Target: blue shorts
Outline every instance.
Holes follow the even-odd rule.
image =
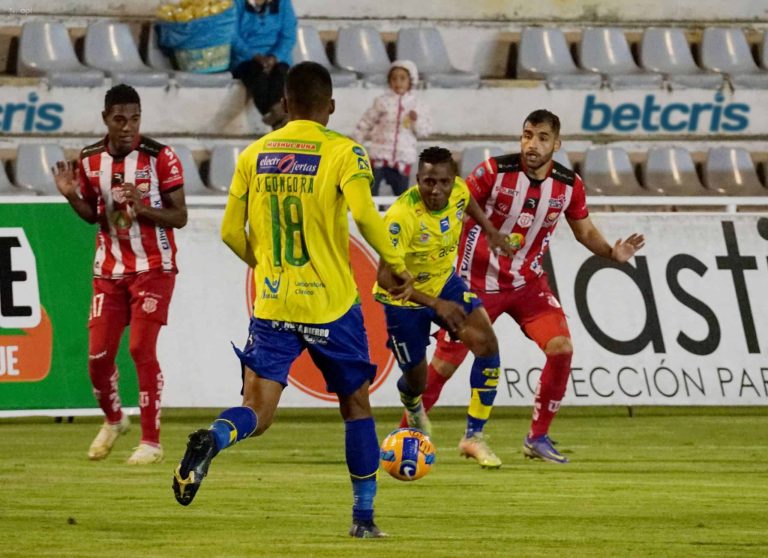
[[[290,367],[303,350],[307,349],[313,361],[322,373],[329,393],[349,395],[355,392],[367,381],[373,381],[376,373],[376,366],[370,362],[367,337],[360,305],[356,304],[338,320],[324,324],[308,324],[251,318],[248,342],[242,351],[234,347],[243,367],[247,366],[260,377],[274,381],[286,386]]]
[[[384,304],[388,335],[388,345],[397,360],[401,370],[408,371],[416,366],[426,358],[426,348],[430,342],[431,322],[448,329],[433,309],[421,306],[417,307],[399,306]],[[459,303],[468,315],[478,307],[482,307],[482,303],[476,295],[467,289],[463,281],[455,273],[450,276],[438,298]]]

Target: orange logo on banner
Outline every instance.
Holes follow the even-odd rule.
[[[366,248],[354,237],[350,236],[350,260],[359,291],[364,321],[368,337],[371,360],[377,367],[377,373],[369,392],[375,391],[385,380],[393,367],[394,359],[386,345],[387,337],[385,317],[381,306],[373,298],[372,289],[376,279],[377,263]],[[315,366],[306,350],[294,363],[289,374],[288,382],[305,393],[325,401],[337,401],[337,397],[325,391],[325,382],[321,373]],[[252,271],[249,267],[246,279],[246,292],[249,314],[252,314],[255,294],[253,287],[253,278]]]
[[[42,380],[47,376],[50,370],[52,351],[52,328],[50,319],[41,305],[41,317],[40,322],[36,327],[22,330],[23,334],[15,335],[0,335],[0,382],[33,382]]]

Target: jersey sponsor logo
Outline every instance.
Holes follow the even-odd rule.
[[[456,216],[457,220],[461,221],[463,219],[464,213],[463,209],[458,209],[456,213]]]
[[[179,175],[180,173],[180,171],[177,165],[174,164],[171,168],[169,172],[173,175]]]
[[[518,195],[518,191],[513,188],[505,187],[501,187],[500,190],[501,193],[508,194],[513,196],[517,196]]]
[[[359,171],[360,170],[370,170],[370,166],[367,160],[368,159],[362,158],[364,157],[359,157],[357,161]]]
[[[526,208],[535,209],[538,205],[538,198],[528,197],[525,202],[525,206]]]
[[[541,292],[543,293],[539,293],[539,297],[546,297],[547,301],[548,304],[554,308],[555,308],[559,309],[561,306],[559,302],[552,293],[545,293]]]
[[[400,225],[397,223],[391,223],[389,227],[389,233],[393,235],[396,235],[400,233],[401,229]]]
[[[426,272],[420,272],[415,279],[416,282],[421,283],[428,281],[431,277],[431,274]]]
[[[367,155],[362,147],[355,145],[352,149],[353,153],[359,156],[360,157],[364,157]]]
[[[523,228],[527,228],[531,226],[534,220],[534,216],[529,213],[521,213],[517,220],[518,225]]]
[[[566,197],[565,194],[562,194],[549,200],[549,207],[555,209],[561,209],[564,205]]]
[[[97,178],[103,175],[101,170],[91,170],[86,173],[87,178]]]
[[[440,229],[441,233],[443,233],[447,232],[450,228],[450,222],[449,217],[445,217],[440,220]]]
[[[151,175],[151,168],[148,166],[146,166],[141,169],[137,169],[135,173],[135,180],[145,180],[150,179]],[[176,168],[175,164],[173,168]],[[178,172],[178,168],[177,170],[176,175]]]
[[[421,243],[425,243],[428,242],[431,237],[430,234],[426,233],[422,233],[420,236],[419,240]]]
[[[469,230],[467,234],[467,238],[461,261],[461,272],[467,272],[469,269],[471,261],[471,255],[478,238],[480,227],[476,225]]]
[[[265,277],[264,281],[265,285],[269,291],[273,294],[277,293],[279,289],[281,280],[281,275],[276,280],[272,281],[269,278]]]
[[[298,151],[315,152],[319,151],[321,144],[317,142],[310,142],[286,140],[272,140],[265,143],[265,149],[270,150],[285,150]]]
[[[320,155],[311,155],[292,153],[260,153],[257,160],[257,172],[260,174],[283,174],[306,175],[314,176],[317,175],[320,159]]]
[[[548,213],[544,221],[543,226],[545,227],[549,227],[554,225],[557,221],[560,214],[559,212],[552,212]]]
[[[485,173],[485,170],[484,166],[479,166],[475,171],[475,173],[474,173],[477,178],[481,178]]]

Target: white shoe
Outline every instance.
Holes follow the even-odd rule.
[[[143,465],[156,463],[160,463],[164,457],[164,452],[162,446],[157,446],[141,443],[134,451],[127,461],[128,464],[137,465]]]
[[[102,460],[108,457],[117,438],[130,430],[130,421],[128,415],[124,413],[119,423],[112,425],[105,421],[91,445],[88,451],[88,458],[91,460]]]

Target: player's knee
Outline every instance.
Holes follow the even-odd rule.
[[[491,328],[485,328],[473,331],[469,341],[470,349],[475,356],[484,357],[491,356],[499,352],[497,339]]]
[[[157,363],[155,347],[138,342],[132,340],[129,346],[129,352],[137,368],[143,366],[151,365]]]
[[[572,355],[573,351],[573,347],[570,337],[558,336],[549,340],[545,346],[544,351],[547,355],[558,355],[567,354]]]

